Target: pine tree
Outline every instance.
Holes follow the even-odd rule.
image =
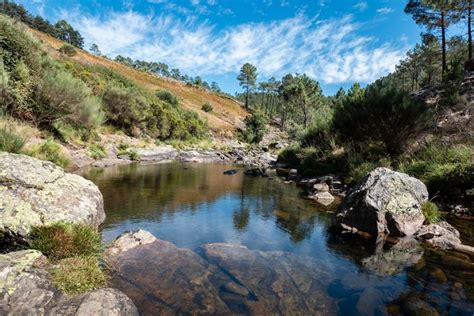
[[[413,18],[417,24],[423,25],[427,28],[428,32],[440,31],[441,35],[442,61],[442,72],[445,73],[447,68],[446,47],[447,38],[446,37],[446,32],[449,26],[459,21],[460,17],[458,9],[459,2],[451,0],[409,0],[409,1],[405,8],[405,12],[412,15]]]
[[[256,87],[257,72],[257,68],[251,64],[249,63],[245,63],[242,67],[240,71],[240,73],[237,78],[240,82],[240,86],[244,87],[246,90],[246,94],[245,107],[248,111],[249,110],[250,106],[250,92],[254,91]]]

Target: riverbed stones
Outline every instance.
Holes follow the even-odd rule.
[[[131,300],[121,292],[112,288],[101,289],[87,293],[73,296],[65,295],[54,287],[45,268],[47,260],[40,252],[33,250],[26,250],[0,255],[0,315],[7,315],[105,315],[109,316],[122,315],[138,315],[137,309]]]
[[[171,243],[151,237],[149,233],[141,231],[133,233],[127,233],[118,238],[110,248],[105,251],[104,259],[113,272],[111,283],[131,297],[144,314],[174,315],[179,314],[242,314],[265,315],[281,314],[324,315],[337,313],[337,305],[324,293],[331,280],[330,275],[321,269],[317,263],[311,259],[282,252],[266,252],[250,250],[243,246],[226,244],[209,244],[201,246],[196,252],[189,249],[179,248]]]
[[[422,226],[425,219],[421,209],[421,205],[428,200],[428,192],[426,186],[420,181],[403,173],[396,172],[386,168],[378,168],[371,172],[357,185],[349,192],[337,214],[337,221],[339,225],[343,224],[347,227],[352,227],[373,234],[388,233],[400,236],[411,236]]]
[[[418,231],[416,232],[415,237],[420,240],[439,248],[444,249],[453,249],[456,245],[461,244],[460,235],[459,231],[458,231],[448,223],[444,221],[437,223],[424,226]]]
[[[23,239],[27,236],[33,226],[47,225],[60,221],[66,221],[88,223],[97,227],[105,220],[102,195],[95,184],[77,175],[65,173],[63,169],[50,162],[36,159],[29,156],[0,152],[0,236],[4,236],[0,243],[4,246],[7,238]]]

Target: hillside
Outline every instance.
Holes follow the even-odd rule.
[[[140,71],[136,70],[112,60],[91,54],[83,50],[77,49],[77,54],[71,58],[80,63],[87,64],[101,65],[114,70],[143,87],[151,91],[162,90],[169,90],[178,97],[181,106],[189,110],[197,112],[200,117],[206,120],[214,135],[214,136],[227,138],[232,137],[234,131],[237,126],[242,126],[242,121],[247,113],[241,106],[239,102],[231,98],[219,95],[213,92],[201,90],[196,88],[186,86],[184,83],[170,79],[165,79]],[[59,58],[61,56],[57,50],[65,43],[59,40],[39,31],[30,28],[29,30],[33,35],[41,40],[44,49],[49,51],[51,56]],[[213,106],[213,112],[207,113],[201,110],[202,105],[207,102]]]

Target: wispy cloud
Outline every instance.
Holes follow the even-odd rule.
[[[361,11],[365,11],[368,7],[368,6],[367,2],[363,1],[362,1],[358,2],[358,3],[354,5],[354,9],[355,8]]]
[[[382,14],[388,14],[393,12],[394,10],[394,9],[387,7],[382,7],[384,8],[377,9],[377,13],[384,15]]]
[[[262,76],[281,76],[290,72],[305,73],[325,83],[341,83],[354,81],[369,82],[393,70],[398,61],[403,57],[403,50],[394,47],[387,43],[380,43],[374,38],[357,35],[357,31],[361,26],[353,21],[351,15],[340,19],[318,21],[301,14],[289,19],[268,22],[243,24],[219,30],[208,22],[199,22],[194,18],[182,19],[167,15],[159,16],[143,15],[133,12],[109,14],[103,18],[84,17],[74,21],[89,44],[93,42],[98,44],[103,53],[112,56],[120,54],[129,56],[133,58],[165,62],[188,73],[204,75],[220,75],[235,72],[247,61],[256,65]]]

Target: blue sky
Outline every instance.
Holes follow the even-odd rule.
[[[391,71],[408,50],[418,42],[421,29],[403,11],[406,0],[314,0],[310,1],[294,0],[143,0],[139,1],[123,0],[19,0],[33,13],[42,15],[53,22],[60,18],[65,18],[83,34],[88,48],[93,43],[97,43],[102,52],[112,58],[119,54],[138,59],[164,62],[191,76],[201,75],[205,80],[218,82],[222,89],[233,94],[240,89],[236,77],[239,69],[243,63],[250,62],[257,66],[260,80],[265,80],[272,76],[279,78],[287,73],[305,73],[319,81],[326,94],[334,94],[340,86],[347,88],[354,82],[366,84]]]

